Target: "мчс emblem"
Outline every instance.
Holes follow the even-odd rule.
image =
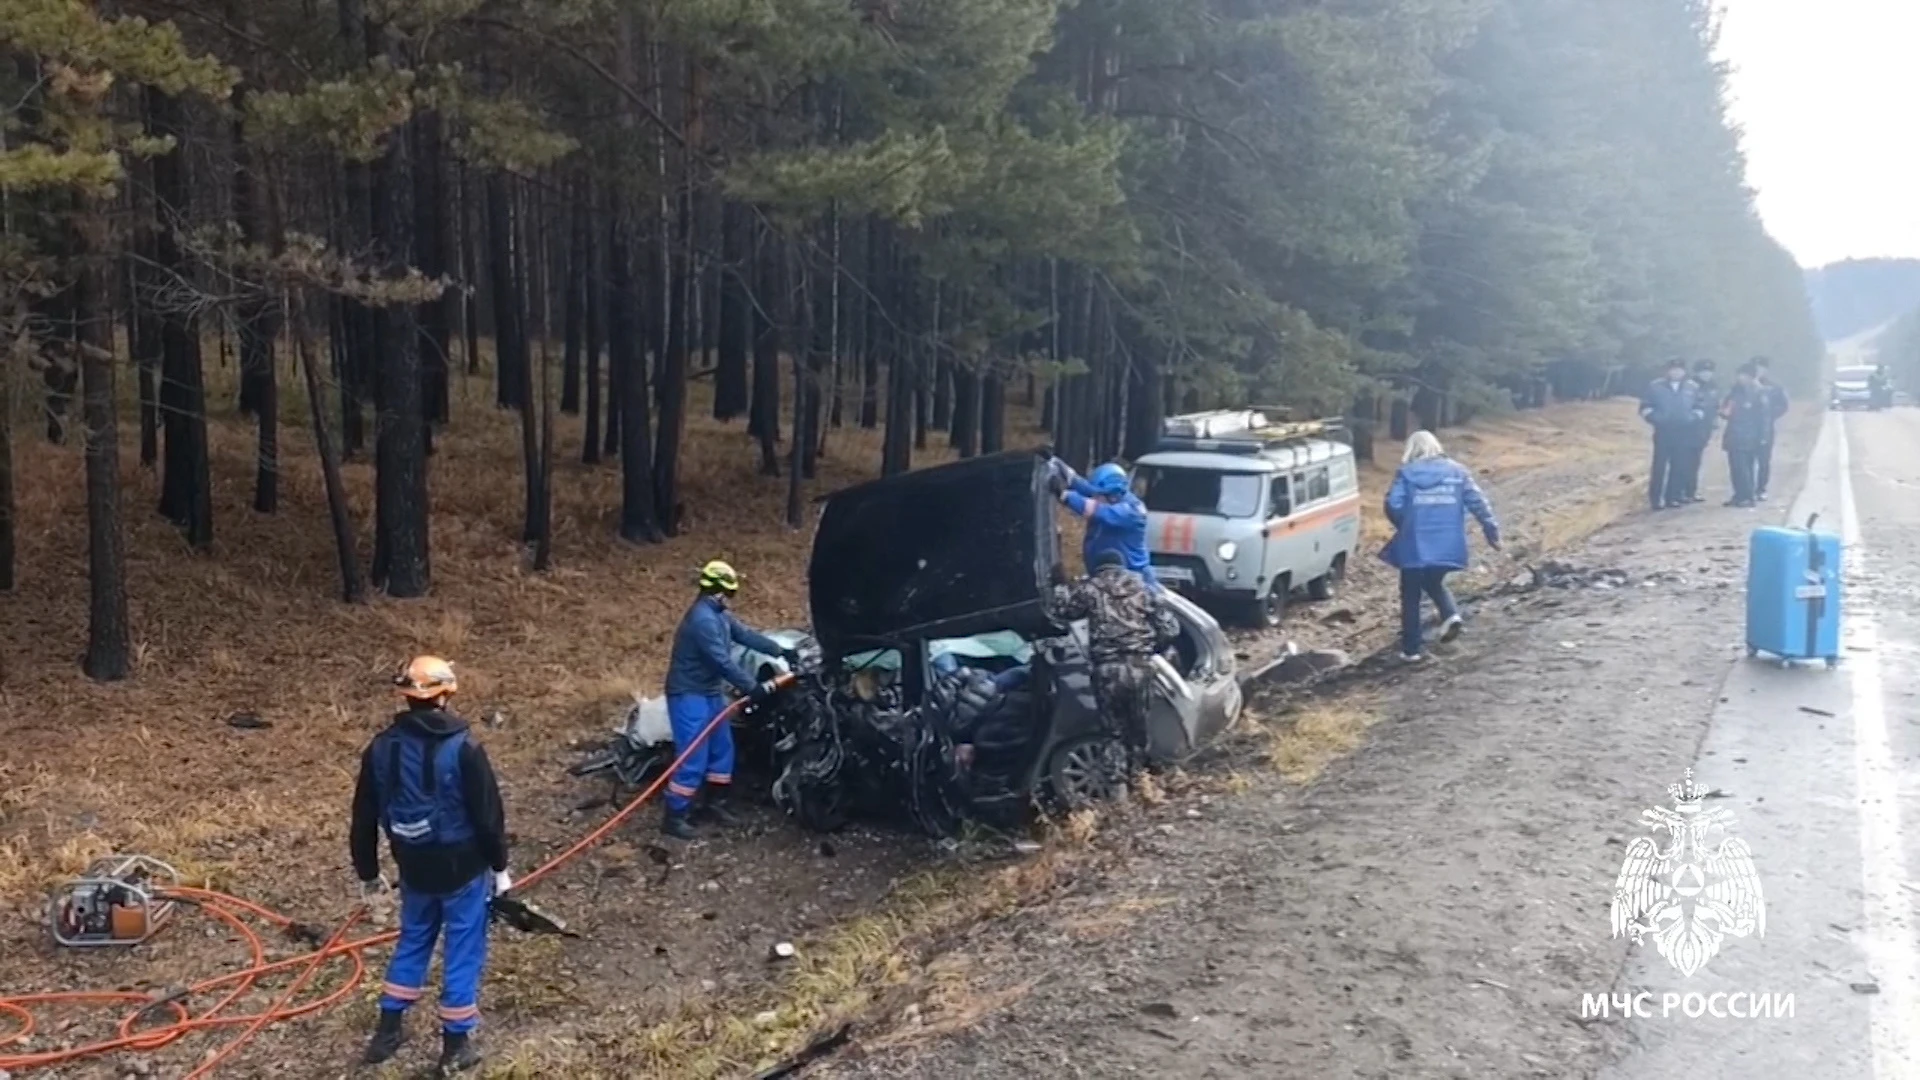
[[[1682,784],[1669,786],[1674,807],[1643,810],[1642,820],[1656,835],[1636,837],[1628,846],[1615,886],[1611,909],[1612,936],[1628,935],[1637,944],[1650,935],[1659,954],[1685,976],[1691,976],[1716,955],[1727,937],[1764,936],[1765,920],[1764,898],[1748,844],[1725,834],[1734,822],[1730,811],[1703,805],[1707,793],[1695,786],[1691,769],[1686,770]],[[1670,840],[1664,848],[1655,836],[1664,830]],[[1724,834],[1716,845],[1710,841],[1710,833]]]

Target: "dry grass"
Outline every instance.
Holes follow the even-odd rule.
[[[1291,784],[1300,785],[1311,783],[1334,761],[1344,757],[1360,745],[1367,731],[1381,716],[1379,703],[1359,695],[1342,700],[1312,703],[1269,721],[1264,729],[1265,746],[1261,749],[1264,760]]]

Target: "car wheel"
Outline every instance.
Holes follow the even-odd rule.
[[[1343,554],[1334,560],[1327,573],[1309,582],[1308,588],[1310,598],[1316,602],[1325,602],[1334,598],[1339,582],[1344,579],[1345,559]]]
[[[1260,602],[1260,625],[1268,629],[1280,627],[1284,619],[1290,599],[1291,587],[1287,579],[1283,578],[1275,581],[1264,598]]]
[[[1127,753],[1121,742],[1112,736],[1096,735],[1071,739],[1056,746],[1048,758],[1047,780],[1054,802],[1063,810],[1071,812],[1123,797],[1127,789]]]

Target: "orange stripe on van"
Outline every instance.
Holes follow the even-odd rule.
[[[1159,537],[1159,542],[1155,549],[1167,553],[1191,553],[1194,549],[1197,531],[1197,522],[1192,516],[1168,514],[1163,516]]]
[[[1358,518],[1361,500],[1356,494],[1300,515],[1270,524],[1265,530],[1265,535],[1270,537],[1325,523],[1349,516]]]

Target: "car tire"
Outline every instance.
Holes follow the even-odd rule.
[[[1092,735],[1069,739],[1055,746],[1049,755],[1046,773],[1047,786],[1053,802],[1061,811],[1072,812],[1124,797],[1127,791],[1127,751],[1119,739],[1105,735]]]
[[[1266,596],[1256,601],[1259,627],[1269,629],[1278,628],[1284,620],[1291,598],[1291,582],[1282,577],[1273,583]]]
[[[1337,591],[1338,585],[1344,577],[1345,563],[1345,555],[1336,557],[1327,573],[1309,582],[1308,589],[1310,599],[1316,602],[1325,602],[1333,599]]]

